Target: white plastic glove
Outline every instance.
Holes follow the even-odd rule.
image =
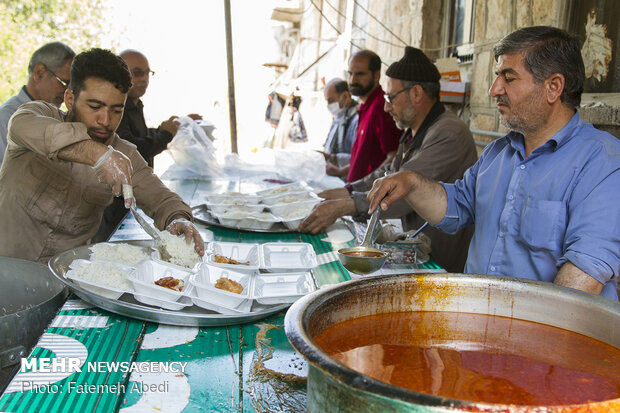
[[[183,218],[177,218],[170,222],[170,224],[166,228],[167,231],[174,235],[178,235],[182,233],[185,235],[185,239],[188,244],[190,243],[192,239],[194,240],[195,250],[200,256],[204,256],[204,242],[198,230],[193,223]]]
[[[132,167],[131,162],[128,157],[119,151],[115,150],[112,146],[108,146],[108,150],[100,157],[92,167],[97,177],[99,182],[110,185],[114,196],[122,196],[122,184],[131,185]],[[125,197],[125,207],[128,208],[132,202],[130,198]]]

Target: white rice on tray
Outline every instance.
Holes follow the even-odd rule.
[[[102,262],[92,262],[89,264],[85,264],[73,269],[75,277],[87,281],[114,288],[118,290],[131,291],[132,289],[130,282],[126,279],[124,270],[118,266],[112,263]]]
[[[171,256],[169,262],[181,266],[188,268],[192,268],[197,263],[201,261],[201,257],[196,253],[194,240],[192,239],[190,244],[186,243],[184,235],[176,236],[167,231],[159,231],[160,235],[166,247],[166,249]]]
[[[106,261],[119,262],[129,265],[134,265],[143,260],[151,258],[143,249],[139,247],[123,243],[119,243],[114,245],[103,243],[93,244],[90,248],[93,254],[93,259]]]

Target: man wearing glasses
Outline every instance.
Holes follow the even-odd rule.
[[[347,215],[366,218],[369,205],[366,196],[376,179],[386,174],[403,170],[415,171],[439,181],[452,182],[462,177],[466,169],[475,163],[477,155],[473,138],[466,124],[439,102],[440,75],[436,67],[418,48],[406,47],[404,57],[387,68],[387,92],[384,96],[384,110],[392,116],[398,128],[405,131],[401,138],[397,153],[389,165],[385,164],[367,176],[341,188],[325,191],[319,194],[324,199],[302,223],[299,230],[303,232],[317,233],[324,230],[338,218]],[[427,228],[423,231],[431,240],[433,258],[445,269],[451,272],[462,272],[466,260],[468,247],[473,232],[472,228],[462,230],[453,235],[448,235],[433,228]],[[405,231],[415,230],[426,222],[414,212],[413,208],[403,201],[392,205],[390,209],[381,213],[380,218],[400,218]]]
[[[70,69],[75,53],[69,46],[60,42],[52,42],[44,45],[35,51],[31,57],[28,67],[28,83],[22,87],[18,94],[12,97],[0,106],[0,165],[3,161],[7,143],[7,134],[9,119],[21,104],[36,100],[42,100],[60,107],[64,100],[64,94],[70,79]]]

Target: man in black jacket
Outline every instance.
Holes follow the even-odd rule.
[[[166,149],[167,145],[177,133],[178,124],[175,120],[176,116],[172,116],[160,124],[158,128],[147,128],[143,111],[144,106],[140,98],[145,94],[148,87],[150,78],[154,73],[150,68],[147,58],[137,50],[124,50],[120,55],[127,65],[132,75],[132,87],[129,91],[121,123],[117,130],[117,134],[122,138],[136,145],[140,153],[145,159],[149,166],[153,167],[153,157]],[[188,116],[195,120],[202,119],[200,115],[192,114]]]

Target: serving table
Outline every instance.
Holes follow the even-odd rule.
[[[293,349],[287,340],[283,328],[285,310],[260,320],[237,325],[198,327],[183,327],[142,321],[102,310],[71,295],[30,354],[25,371],[17,374],[0,398],[0,412],[132,412],[295,411],[304,411],[307,368],[304,361]],[[297,233],[260,233],[198,225],[202,233],[216,241],[259,243],[284,241],[311,243],[316,253],[319,265],[312,271],[318,287],[350,280],[350,275],[338,261],[334,244],[325,241],[327,234],[312,235]],[[257,183],[234,180],[193,180],[165,181],[167,185],[192,206],[204,203],[204,193],[220,191],[254,191]],[[129,214],[111,237],[110,241],[128,241],[146,239]],[[42,366],[40,362],[58,357],[79,359],[81,371]],[[436,272],[442,270],[432,260],[413,270],[417,272]],[[33,364],[44,368],[33,372]],[[351,240],[345,246],[354,245]]]

